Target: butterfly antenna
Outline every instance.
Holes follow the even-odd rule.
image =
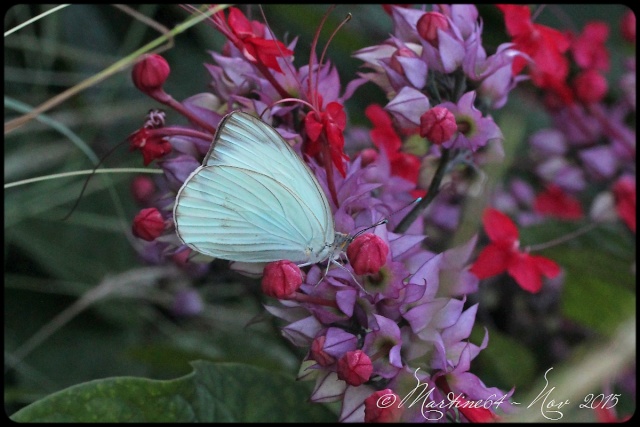
[[[102,156],[92,170],[91,174],[86,178],[80,193],[73,206],[69,212],[63,217],[59,220],[63,221],[67,220],[73,213],[78,206],[81,199],[85,191],[90,180],[95,174],[96,170],[101,166],[105,159],[111,155],[116,149],[127,142],[127,140],[125,140],[110,149],[106,154]]]

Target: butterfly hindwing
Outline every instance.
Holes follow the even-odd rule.
[[[212,147],[203,164],[190,175],[177,195],[174,213],[177,233],[187,245],[204,254],[234,261],[251,262],[264,262],[286,259],[299,263],[310,261],[310,252],[316,252],[334,240],[334,228],[329,206],[323,191],[309,169],[273,128],[248,114],[236,112],[227,116],[221,123]]]

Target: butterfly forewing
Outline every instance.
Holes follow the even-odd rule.
[[[177,233],[188,246],[207,255],[235,261],[250,262],[264,262],[286,259],[299,263],[307,262],[334,239],[334,228],[329,206],[323,191],[309,169],[273,128],[248,114],[236,112],[223,119],[211,149],[202,166],[192,173],[178,193],[174,213]]]

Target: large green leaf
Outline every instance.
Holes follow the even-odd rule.
[[[482,380],[487,384],[508,390],[514,386],[518,390],[529,385],[535,377],[536,371],[536,362],[534,354],[530,350],[515,339],[502,333],[494,328],[485,328],[477,324],[474,328],[471,337],[471,342],[478,343],[482,341],[486,329],[489,333],[489,346],[483,350],[473,362],[473,367],[483,373]]]
[[[565,316],[581,324],[592,328],[606,335],[610,335],[622,321],[635,313],[636,298],[635,293],[631,291],[634,280],[631,270],[631,265],[607,253],[594,248],[557,252],[550,255],[567,270],[562,301],[562,310]]]
[[[178,379],[166,381],[129,377],[121,377],[92,381],[57,392],[18,411],[10,418],[18,422],[302,422],[336,421],[336,416],[323,405],[308,403],[310,391],[305,383],[296,383],[293,379],[248,365],[234,364],[216,364],[198,361],[192,363],[195,371]]]
[[[617,325],[629,316],[635,314],[635,275],[633,271],[635,256],[635,245],[621,224],[599,227],[569,241],[539,253],[557,262],[565,271],[562,300],[562,312],[569,319],[607,335],[614,331]],[[520,238],[524,246],[553,240],[566,235],[578,229],[576,225],[560,221],[548,221],[543,224],[522,229]]]

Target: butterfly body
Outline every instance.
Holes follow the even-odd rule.
[[[178,236],[190,248],[209,256],[240,262],[268,262],[285,259],[301,265],[307,265],[335,258],[349,241],[349,235],[335,232],[332,214],[326,195],[310,169],[272,126],[248,114],[234,111],[223,118],[218,128],[211,147],[202,164],[187,179],[177,194],[174,210],[174,219]]]

